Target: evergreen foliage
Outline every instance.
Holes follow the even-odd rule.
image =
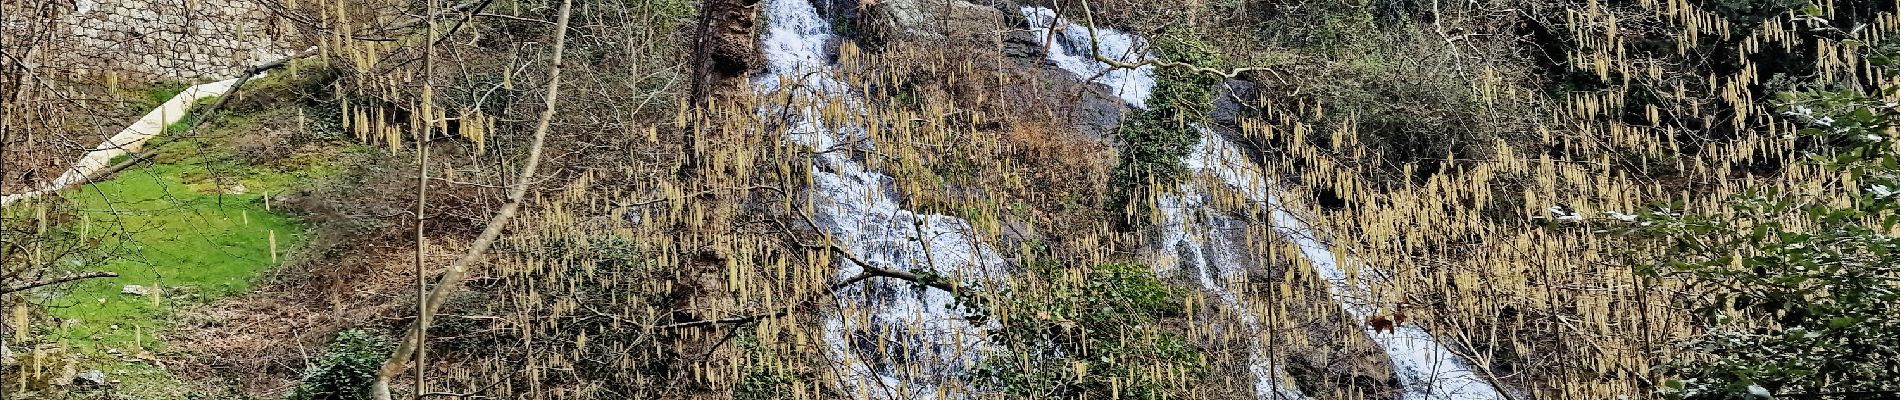
[[[369,387],[374,381],[374,377],[393,345],[388,339],[362,329],[349,329],[339,332],[320,358],[306,370],[301,383],[290,396],[290,400],[354,400],[370,398]]]
[[[1183,384],[1204,373],[1209,366],[1200,350],[1182,335],[1162,328],[1161,319],[1183,315],[1187,292],[1160,282],[1148,266],[1130,263],[1113,263],[1078,269],[1045,259],[1028,266],[1044,287],[1012,290],[993,308],[1015,312],[1000,318],[989,339],[999,347],[981,360],[975,375],[982,384],[1012,396],[1046,396],[1050,398],[1099,398],[1158,399],[1182,398],[1188,389]]]
[[[1135,111],[1125,119],[1115,133],[1118,146],[1117,164],[1112,171],[1110,186],[1110,207],[1128,214],[1127,222],[1138,224],[1149,211],[1148,203],[1158,187],[1169,187],[1189,173],[1181,162],[1201,139],[1200,133],[1192,124],[1203,122],[1213,105],[1214,85],[1220,83],[1219,77],[1182,68],[1157,68],[1156,73],[1156,88],[1147,103],[1148,109]],[[1205,44],[1181,35],[1164,35],[1156,40],[1155,49],[1162,60],[1212,68],[1220,67],[1220,57]]]
[[[1638,267],[1648,277],[1682,279],[1701,294],[1678,298],[1691,312],[1701,334],[1678,341],[1682,354],[1670,360],[1664,392],[1674,399],[1819,398],[1883,398],[1900,395],[1900,323],[1900,244],[1890,233],[1900,221],[1900,158],[1894,151],[1892,130],[1900,114],[1895,102],[1848,91],[1814,91],[1783,95],[1783,112],[1806,123],[1800,134],[1815,142],[1810,161],[1842,177],[1819,188],[1823,192],[1757,191],[1732,200],[1730,213],[1687,214],[1662,210],[1635,219],[1626,233],[1660,244],[1660,261]]]

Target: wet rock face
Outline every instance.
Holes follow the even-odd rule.
[[[1094,138],[1103,139],[1111,138],[1120,123],[1123,114],[1128,107],[1120,99],[1097,85],[1088,85],[1081,95],[1074,114],[1069,121],[1082,132]]]
[[[1063,96],[1053,106],[1065,108],[1071,106],[1075,108],[1060,110],[1068,126],[1073,126],[1090,138],[1106,141],[1110,139],[1119,125],[1128,105],[1105,85],[1095,83],[1085,84],[1075,75],[1061,69],[1046,59],[1049,49],[1040,44],[1042,39],[1036,36],[1033,30],[1027,29],[1027,21],[1019,14],[1008,14],[1009,29],[1000,39],[1003,56],[1022,68],[1041,70],[1039,81],[1051,83],[1051,88],[1058,93],[1073,94]]]
[[[1258,88],[1256,84],[1245,80],[1233,79],[1227,79],[1222,84],[1218,85],[1213,107],[1209,112],[1210,119],[1219,125],[1232,128],[1239,128],[1238,119],[1248,108],[1254,107],[1252,104],[1258,95]]]
[[[1043,49],[1035,35],[1028,30],[1012,29],[1003,37],[1003,53],[1005,57],[1032,65],[1039,65],[1044,63]]]
[[[1004,14],[1001,10],[960,0],[862,0],[857,3],[870,23],[867,34],[881,40],[904,39],[930,39],[951,38],[993,40],[992,32],[1003,26]]]

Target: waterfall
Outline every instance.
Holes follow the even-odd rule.
[[[1184,184],[1177,193],[1160,197],[1157,205],[1162,214],[1159,246],[1165,255],[1154,262],[1157,273],[1174,270],[1192,274],[1203,290],[1214,296],[1222,306],[1235,312],[1250,339],[1248,363],[1256,398],[1294,400],[1306,398],[1286,375],[1260,347],[1260,318],[1241,295],[1225,285],[1245,272],[1244,258],[1235,252],[1241,239],[1234,230],[1219,228],[1238,223],[1238,219],[1212,212],[1205,207],[1207,193],[1192,185]],[[1098,49],[1102,55],[1119,60],[1134,61],[1146,57],[1145,43],[1137,36],[1112,29],[1097,28],[1093,39],[1087,27],[1067,24],[1051,10],[1038,7],[1023,7],[1021,11],[1027,18],[1031,31],[1045,48],[1049,62],[1081,78],[1104,84],[1117,96],[1135,108],[1145,108],[1145,101],[1156,85],[1152,66],[1133,68],[1113,68],[1092,57]]]
[[[826,49],[834,40],[830,23],[806,0],[768,0],[763,4],[768,30],[760,41],[768,68],[753,80],[756,89],[767,94],[785,88],[806,102],[762,106],[761,114],[776,117],[786,107],[794,107],[788,139],[813,149],[811,198],[813,217],[833,242],[868,263],[889,270],[927,272],[965,282],[990,282],[1005,275],[1006,261],[993,249],[975,239],[970,223],[954,217],[916,213],[902,208],[891,178],[853,158],[854,150],[872,150],[874,145],[862,127],[828,124],[820,114],[826,102],[835,102],[850,112],[866,112],[860,102],[831,73]],[[953,309],[954,296],[941,290],[919,288],[909,282],[872,278],[838,292],[838,313],[826,317],[824,337],[829,353],[840,361],[839,372],[846,389],[858,398],[960,398],[968,385],[960,381],[977,360],[981,331]],[[835,280],[863,273],[863,268],[845,260],[836,260]]]
[[[1059,18],[1053,10],[1039,7],[1023,7],[1021,11],[1026,17],[1032,32],[1047,51],[1046,58],[1056,66],[1077,76],[1106,86],[1125,102],[1136,108],[1145,108],[1145,102],[1156,85],[1152,65],[1132,69],[1111,67],[1096,60],[1092,49],[1098,44],[1101,55],[1119,60],[1137,60],[1145,54],[1145,42],[1137,36],[1110,29],[1099,29],[1092,42],[1088,28],[1080,26],[1071,26]]]
[[[1276,400],[1299,400],[1307,398],[1261,346],[1262,331],[1259,316],[1241,294],[1227,287],[1227,283],[1239,280],[1246,272],[1246,258],[1237,251],[1244,248],[1244,220],[1210,210],[1206,205],[1212,202],[1210,194],[1193,185],[1182,185],[1179,193],[1161,196],[1156,202],[1161,214],[1161,248],[1164,256],[1155,261],[1156,272],[1177,271],[1190,274],[1203,290],[1214,296],[1223,307],[1234,311],[1248,337],[1248,369],[1253,382],[1253,390],[1257,398]]]
[[[1238,191],[1250,202],[1270,212],[1269,225],[1273,231],[1296,245],[1301,253],[1328,283],[1329,294],[1354,321],[1363,321],[1378,310],[1366,281],[1382,279],[1377,272],[1362,268],[1356,281],[1348,275],[1334,251],[1294,211],[1283,205],[1256,164],[1249,162],[1243,150],[1216,132],[1202,128],[1202,139],[1194,153],[1186,162],[1191,170],[1215,177],[1232,190]],[[1455,400],[1487,400],[1505,398],[1493,386],[1466,366],[1463,360],[1437,341],[1431,334],[1414,324],[1399,325],[1394,332],[1380,333],[1372,331],[1370,327],[1362,327],[1371,340],[1386,353],[1404,389],[1401,399]]]
[[[1223,285],[1246,271],[1241,257],[1233,253],[1241,241],[1232,237],[1239,230],[1227,228],[1239,220],[1206,207],[1208,189],[1189,179],[1174,192],[1156,199],[1162,214],[1161,249],[1179,253],[1179,261],[1166,256],[1157,262],[1157,269],[1191,268],[1201,286],[1238,314],[1243,325],[1259,337],[1259,319],[1243,297]],[[1263,173],[1236,146],[1212,130],[1197,126],[1203,137],[1184,164],[1194,173],[1213,177],[1270,213],[1270,229],[1298,245],[1302,254],[1328,282],[1329,294],[1351,317],[1362,320],[1377,311],[1364,282],[1351,280],[1328,245],[1274,194]],[[1130,63],[1145,57],[1142,41],[1133,35],[1109,29],[1096,28],[1096,48],[1092,49],[1087,27],[1068,24],[1046,8],[1024,7],[1022,11],[1054,65],[1086,80],[1103,83],[1134,108],[1145,108],[1144,100],[1155,85],[1151,67],[1115,70],[1087,55],[1093,52]],[[1402,399],[1475,400],[1504,398],[1497,389],[1466,367],[1461,359],[1416,325],[1403,325],[1392,333],[1379,334],[1364,326],[1366,333],[1388,356],[1403,387]],[[1281,370],[1271,364],[1271,357],[1260,353],[1258,339],[1250,346],[1250,371],[1255,380],[1255,397],[1273,399],[1304,399]]]

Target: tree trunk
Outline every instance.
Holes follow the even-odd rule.
[[[424,85],[421,105],[423,125],[417,139],[417,172],[415,212],[415,247],[414,262],[417,297],[418,319],[415,323],[425,328],[413,331],[417,344],[415,348],[415,378],[414,391],[418,397],[426,391],[427,337],[427,327],[432,324],[433,313],[428,309],[426,301],[428,289],[425,258],[427,241],[425,236],[429,153],[429,141],[433,134],[436,124],[441,122],[435,109],[433,83],[436,55],[435,47],[438,32],[435,20],[430,18],[428,24],[428,32],[424,57]],[[435,15],[437,8],[437,0],[428,0],[428,15]]]
[[[527,158],[517,179],[508,194],[507,201],[476,238],[464,255],[452,262],[448,269],[430,292],[423,305],[418,319],[411,324],[403,340],[380,369],[372,388],[374,399],[390,400],[390,381],[403,372],[403,368],[423,345],[419,339],[428,328],[427,322],[438,311],[451,293],[462,285],[470,265],[478,261],[499,237],[511,218],[518,212],[540,163],[546,138],[556,107],[559,91],[566,32],[568,31],[572,0],[562,0],[556,25],[552,61],[548,76],[548,86],[544,101],[544,109],[538,119]]]
[[[760,0],[703,0],[694,38],[693,76],[688,99],[692,114],[691,124],[682,130],[682,156],[680,176],[690,178],[699,167],[699,137],[695,132],[707,131],[702,125],[709,122],[703,114],[709,111],[706,106],[717,102],[722,89],[732,87],[735,81],[744,77],[758,61],[754,30],[756,23],[755,7]]]

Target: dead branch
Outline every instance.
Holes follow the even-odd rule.
[[[45,286],[86,279],[106,277],[118,277],[119,275],[113,272],[94,272],[90,273],[72,274],[59,277],[24,283],[17,285],[0,288],[0,294],[5,294]]]

